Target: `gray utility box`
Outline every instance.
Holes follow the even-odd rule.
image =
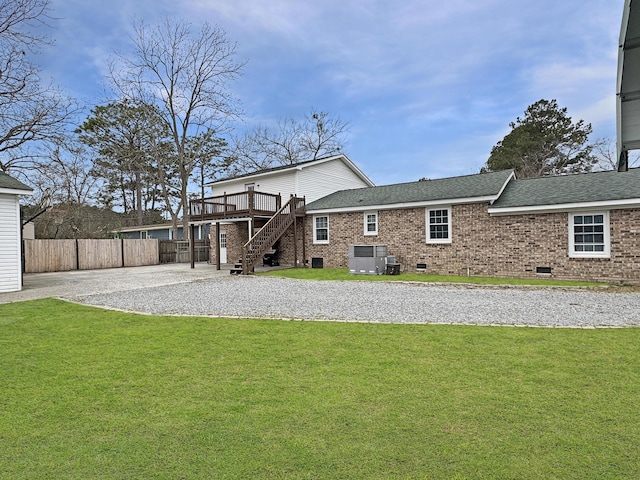
[[[386,273],[387,254],[388,250],[386,245],[349,245],[349,273],[353,274],[380,275]]]

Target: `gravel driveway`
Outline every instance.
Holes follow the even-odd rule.
[[[91,305],[143,313],[212,316],[219,316],[392,323],[443,323],[493,325],[519,325],[561,327],[607,327],[640,326],[640,293],[613,293],[604,291],[572,288],[499,287],[389,282],[365,282],[310,281],[256,276],[232,276],[224,271],[216,271],[212,266],[199,264],[193,271],[186,265],[178,265],[32,275],[25,276],[25,290],[11,294],[0,294],[0,303],[49,296],[54,296]]]

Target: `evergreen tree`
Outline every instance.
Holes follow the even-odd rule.
[[[583,120],[574,123],[567,113],[567,109],[558,107],[556,100],[547,101],[543,99],[529,106],[526,110],[523,118],[518,117],[515,122],[510,123],[512,131],[493,147],[489,158],[482,171],[495,171],[507,169],[514,169],[518,178],[533,178],[543,176],[590,171],[597,161],[592,152],[594,146],[587,142],[592,129],[590,124],[585,124]]]

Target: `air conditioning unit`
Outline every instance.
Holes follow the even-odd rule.
[[[388,250],[386,245],[349,245],[349,273],[353,274],[376,275],[384,274],[386,270],[387,256]]]

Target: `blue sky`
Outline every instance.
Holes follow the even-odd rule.
[[[55,30],[50,33],[56,43],[38,57],[46,78],[51,76],[59,86],[91,107],[104,101],[104,74],[115,51],[128,52],[133,17],[153,23],[165,16],[180,17],[197,25],[204,20],[223,28],[238,45],[238,58],[247,60],[242,77],[232,88],[242,103],[246,124],[269,124],[283,117],[301,118],[313,108],[336,115],[351,125],[345,153],[378,185],[416,180],[421,177],[438,178],[479,172],[494,145],[509,131],[509,122],[522,115],[527,106],[541,98],[558,100],[574,119],[583,119],[593,125],[593,138],[615,138],[615,104],[618,40],[624,0],[406,0],[402,1],[360,0],[112,0],[99,2],[90,0],[52,0]]]

